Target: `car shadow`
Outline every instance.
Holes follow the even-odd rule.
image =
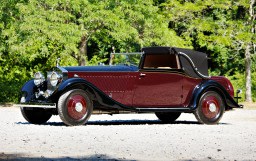
[[[194,121],[176,121],[172,123],[165,123],[159,120],[108,120],[103,121],[99,120],[100,121],[88,121],[87,125],[157,125],[174,124],[199,124],[198,122]]]
[[[189,125],[203,125],[196,121],[176,121],[172,123],[165,123],[159,120],[137,120],[133,119],[135,120],[106,120],[88,121],[86,124],[86,126],[97,125],[109,126],[114,125],[118,126],[125,125],[176,125],[180,124]],[[58,126],[67,126],[62,122],[48,122],[44,124],[41,125]],[[28,125],[32,125],[30,123],[26,122],[16,122],[16,124]],[[230,125],[227,123],[220,123],[217,125]]]

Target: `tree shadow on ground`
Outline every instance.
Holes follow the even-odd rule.
[[[89,156],[75,157],[66,157],[52,158],[48,158],[43,156],[39,157],[36,157],[28,156],[28,154],[17,153],[15,154],[7,154],[2,152],[1,154],[0,152],[0,161],[8,160],[15,161],[81,161],[85,160],[94,161],[136,161],[134,160],[128,160],[124,158],[113,158],[106,155],[101,154],[97,154]]]

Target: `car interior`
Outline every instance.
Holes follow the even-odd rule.
[[[159,70],[166,69],[180,69],[179,61],[178,60],[178,56],[173,54],[146,54],[142,69],[161,69]]]

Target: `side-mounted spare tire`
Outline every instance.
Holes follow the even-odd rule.
[[[89,96],[89,95],[86,91],[79,89],[75,89],[68,91],[61,95],[61,96],[58,101],[58,113],[62,121],[67,125],[73,126],[82,125],[86,124],[86,123],[91,115],[93,110],[93,105],[92,101]]]

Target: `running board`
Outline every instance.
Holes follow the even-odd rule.
[[[23,103],[19,104],[14,104],[14,107],[19,107],[34,108],[41,108],[48,109],[52,109],[56,108],[56,104],[54,103],[39,103],[41,104],[37,103],[33,103],[25,104],[26,103],[22,104]]]
[[[136,108],[137,112],[190,112],[193,111],[189,108]]]

